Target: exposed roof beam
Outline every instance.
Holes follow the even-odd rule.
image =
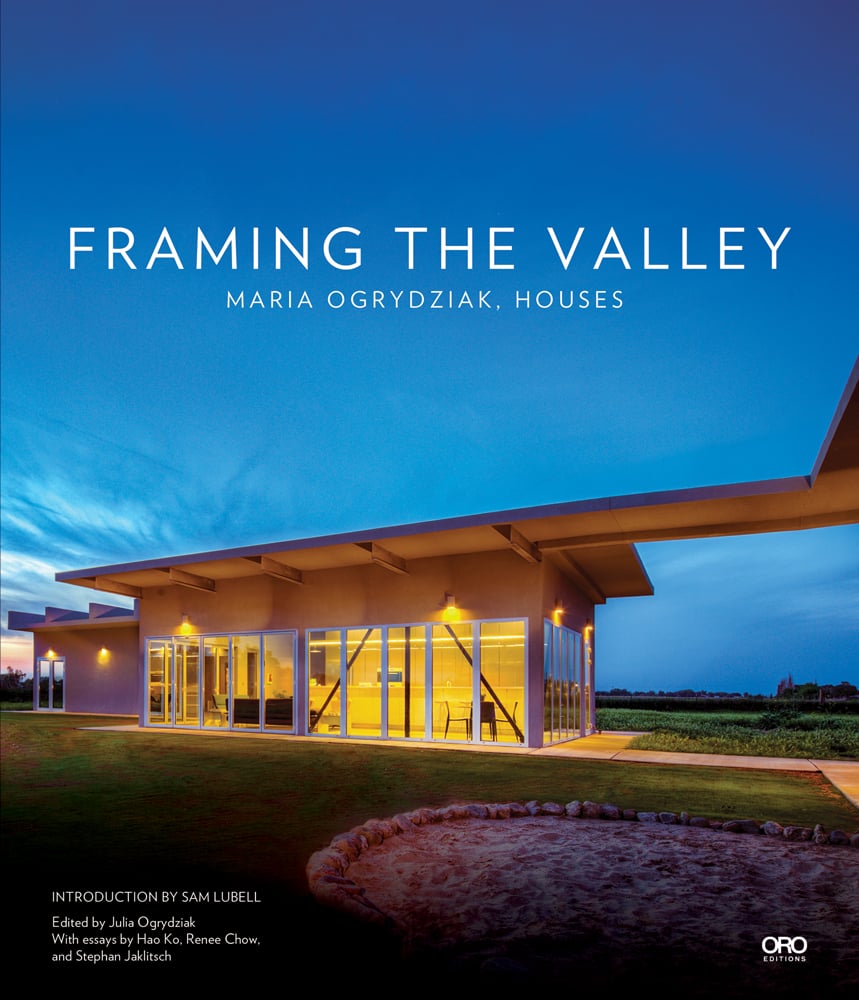
[[[361,548],[370,553],[372,562],[389,571],[404,575],[408,575],[408,571],[405,560],[374,542],[360,542],[355,544]]]
[[[209,592],[214,592],[216,588],[215,581],[205,577],[172,567],[167,570],[170,583],[198,590]]]
[[[566,571],[575,581],[591,601],[595,604],[602,604],[606,603],[606,596],[592,579],[568,552],[563,552],[562,556],[566,565]]]
[[[247,561],[257,564],[264,574],[280,580],[299,585],[303,584],[303,576],[301,571],[295,568],[279,562],[265,555],[246,556]]]
[[[506,539],[513,550],[521,557],[530,563],[537,563],[542,559],[538,546],[525,537],[517,528],[510,524],[496,524],[491,526]]]
[[[142,588],[124,583],[104,576],[95,576],[91,585],[95,589],[101,591],[120,594],[126,596],[136,598],[142,597]]]

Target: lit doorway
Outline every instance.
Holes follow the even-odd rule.
[[[37,661],[37,687],[34,699],[34,709],[48,711],[62,711],[64,707],[64,689],[65,657],[40,657]]]

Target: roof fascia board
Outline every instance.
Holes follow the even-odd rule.
[[[366,546],[374,540],[440,532],[472,527],[493,528],[494,524],[532,521],[577,514],[729,498],[807,491],[810,487],[809,478],[804,476],[747,483],[732,484],[595,499],[459,517],[387,527],[371,530],[268,543],[261,545],[247,546],[61,572],[54,575],[57,581],[92,586],[85,578],[105,577],[115,574],[237,558],[245,558],[279,552],[353,544]]]

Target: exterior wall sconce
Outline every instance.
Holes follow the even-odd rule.
[[[561,620],[565,610],[562,602],[558,599],[556,599],[552,614],[553,624],[557,626],[561,625]]]
[[[182,612],[181,618],[180,633],[184,635],[190,634],[192,630],[192,623],[191,625],[189,614]]]
[[[460,613],[456,603],[456,596],[446,591],[442,605],[443,609],[443,619],[446,621],[458,621]]]
[[[109,662],[110,658],[110,653],[108,649],[103,645],[98,652],[97,656],[97,660],[100,665],[105,665]]]

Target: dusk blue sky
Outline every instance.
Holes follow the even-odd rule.
[[[53,582],[55,571],[583,498],[808,474],[859,350],[857,311],[857,4],[850,2],[591,3],[93,2],[4,0],[2,11],[2,369],[3,665],[30,666],[29,638],[5,632],[6,611],[85,606],[96,594]],[[608,602],[597,617],[599,687],[773,691],[779,679],[859,682],[859,525],[806,532],[641,545],[657,596]],[[394,309],[388,293],[411,290],[489,296],[490,309]],[[194,259],[198,226],[217,250],[235,226],[239,268]],[[107,267],[107,227],[133,230],[136,269]],[[289,256],[274,270],[275,226],[296,244],[309,229],[309,267]],[[325,261],[322,241],[338,226],[361,231],[334,237],[333,257],[360,246],[361,267],[343,271]],[[248,308],[255,291],[306,294],[313,308]],[[384,291],[386,309],[330,308],[328,294]],[[458,245],[473,228],[473,268],[456,252],[440,267],[440,228]],[[145,268],[164,226],[185,266],[163,258]],[[69,227],[94,227],[77,240],[95,247],[69,267]],[[627,257],[594,263],[612,226]],[[488,267],[489,227],[513,228],[497,237],[505,270]],[[546,232],[550,226],[565,250],[585,227],[567,271]],[[421,227],[413,271],[398,227]],[[725,260],[745,268],[720,270],[719,227],[735,228]],[[556,299],[585,290],[590,308],[560,309]],[[782,242],[775,271],[758,227]],[[643,269],[643,228],[650,228],[650,260],[669,269]],[[251,267],[252,227],[260,228],[260,267]],[[687,260],[707,269],[681,269],[681,230],[688,232]],[[227,295],[243,291],[246,309],[227,308]],[[537,307],[543,289],[556,304]]]

